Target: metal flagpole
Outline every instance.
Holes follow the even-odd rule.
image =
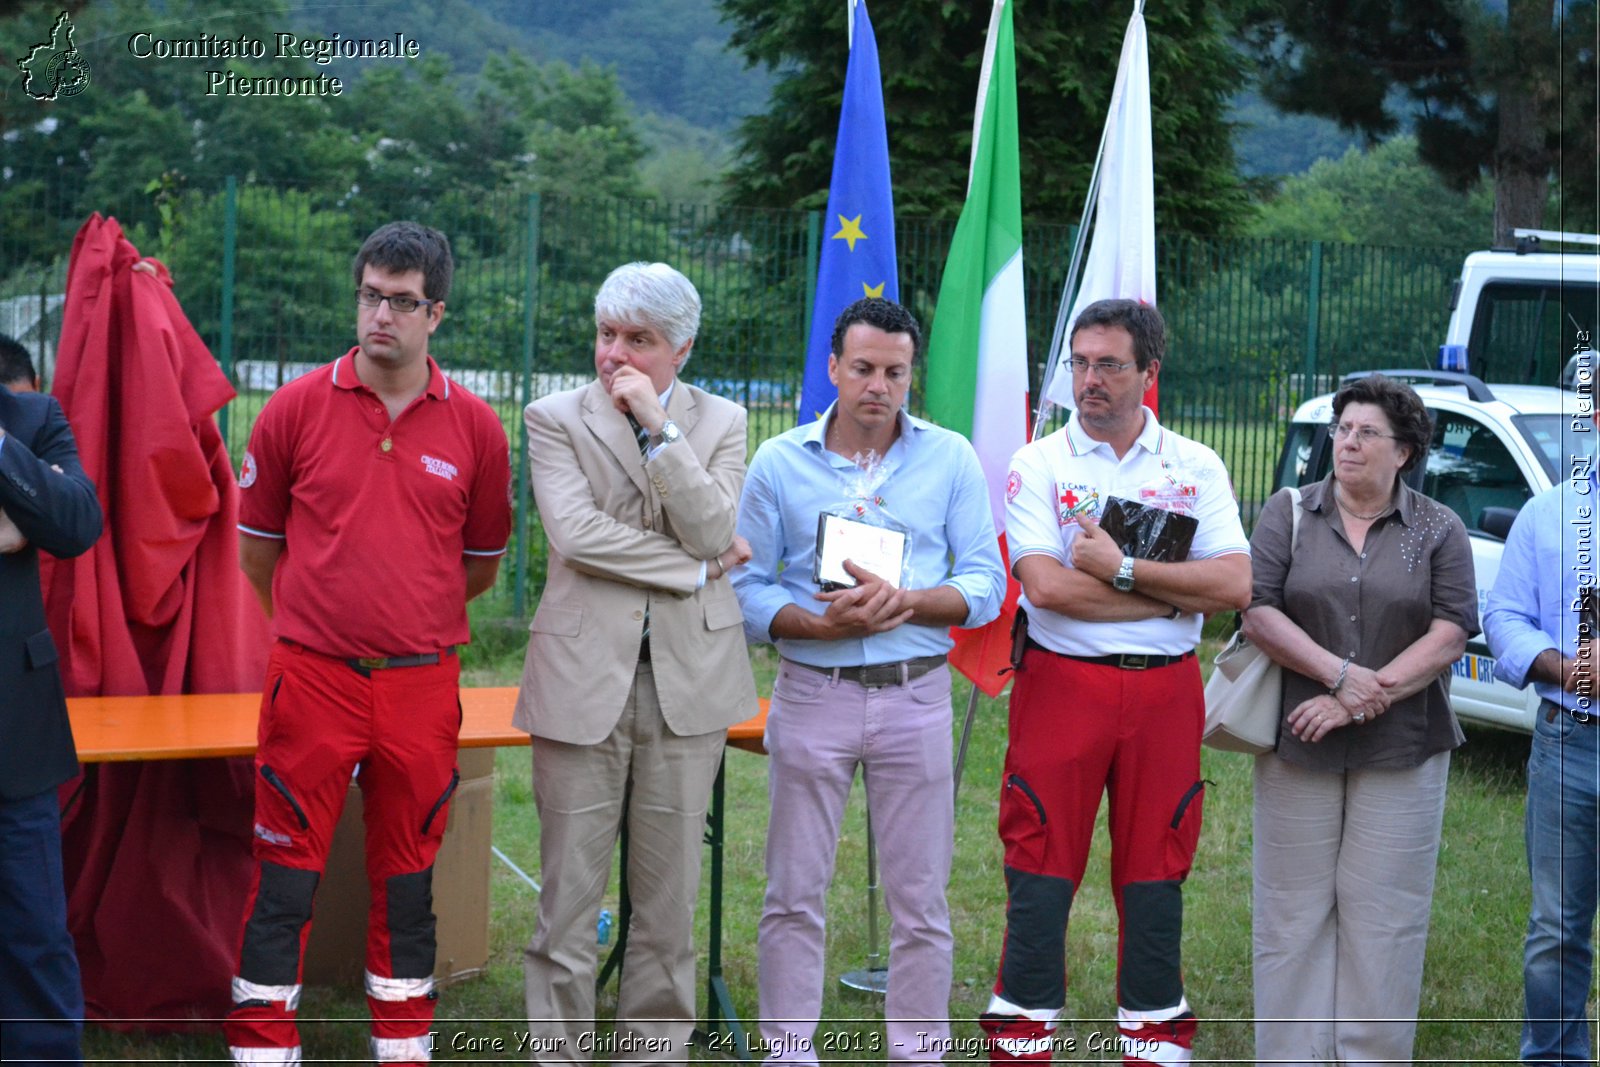
[[[880,961],[877,915],[878,871],[876,850],[869,800],[866,819],[868,884],[867,892],[868,948],[866,968],[845,973],[840,978],[841,984],[852,989],[885,995],[888,985],[888,969]]]
[[[877,915],[878,873],[876,851],[869,800],[866,819],[867,851],[867,901],[868,943],[866,965],[864,969],[844,973],[840,978],[841,984],[848,988],[881,994],[886,994],[888,982],[887,967],[882,964],[879,946]],[[859,0],[846,0],[847,12],[848,41],[853,48],[854,14]]]

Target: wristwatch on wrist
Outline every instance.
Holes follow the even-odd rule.
[[[651,440],[652,446],[671,444],[681,439],[681,432],[674,422],[669,419],[664,422],[657,434],[652,435]]]
[[[1124,556],[1118,571],[1112,580],[1114,588],[1123,592],[1131,592],[1134,587],[1134,559],[1129,556]]]

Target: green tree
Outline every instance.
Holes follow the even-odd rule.
[[[751,62],[780,72],[768,110],[745,120],[738,129],[739,160],[730,177],[729,199],[736,203],[815,207],[826,203],[847,55],[844,5],[836,0],[718,0],[735,29],[732,42]],[[956,215],[964,199],[977,83],[990,5],[942,0],[901,0],[872,7],[880,57],[896,208],[902,214]],[[1024,212],[1034,218],[1076,219],[1080,214],[1110,99],[1129,8],[1084,0],[1028,0],[1015,11]],[[1147,8],[1158,227],[1208,233],[1231,230],[1246,212],[1246,197],[1234,169],[1226,106],[1242,75],[1241,59],[1228,40],[1229,29],[1216,0],[1174,0]]]
[[[1388,135],[1413,113],[1420,158],[1456,189],[1468,189],[1487,176],[1494,184],[1493,238],[1507,244],[1512,227],[1542,225],[1552,176],[1570,191],[1588,188],[1591,202],[1596,173],[1596,41],[1594,0],[1509,0],[1369,0],[1331,5],[1318,0],[1254,0],[1244,22],[1251,47],[1261,64],[1263,88],[1271,101],[1288,110],[1323,115],[1372,139]]]
[[[1398,137],[1367,150],[1352,147],[1338,160],[1319,160],[1306,173],[1286,179],[1275,196],[1264,205],[1249,229],[1252,236],[1333,241],[1370,245],[1467,248],[1479,243],[1493,221],[1493,193],[1484,185],[1465,192],[1450,187],[1438,173],[1420,162],[1415,137]]]

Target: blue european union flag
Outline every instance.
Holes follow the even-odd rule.
[[[827,373],[834,320],[847,305],[867,295],[899,301],[893,206],[884,111],[877,48],[864,0],[856,8],[823,237],[798,420],[801,424],[817,419],[838,394]]]

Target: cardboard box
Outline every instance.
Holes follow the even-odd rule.
[[[446,984],[483,973],[489,956],[489,882],[495,748],[461,749],[458,758],[461,780],[449,806],[447,828],[435,864],[432,887],[437,926],[436,982]],[[304,978],[307,985],[360,984],[364,973],[367,915],[371,901],[365,874],[363,808],[361,790],[352,781],[344,810],[333,838],[327,867],[315,898],[312,927],[306,948]]]

